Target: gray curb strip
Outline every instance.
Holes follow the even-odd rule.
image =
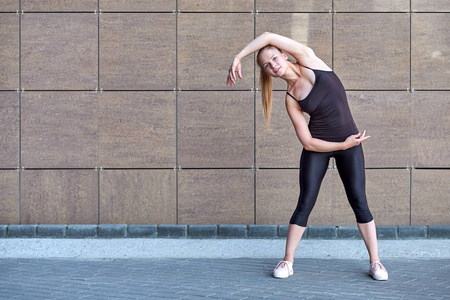
[[[286,238],[289,225],[241,225],[231,224],[209,225],[174,225],[170,224],[154,225],[137,225],[115,224],[88,225],[84,224],[59,225],[44,224],[46,225],[0,225],[0,238],[164,238],[219,239],[273,239]],[[377,226],[377,233],[378,239],[390,240],[405,239],[450,239],[450,225],[437,225],[419,226],[414,225],[410,226]],[[357,226],[321,226],[311,225],[306,228],[303,238],[310,239],[362,239]]]

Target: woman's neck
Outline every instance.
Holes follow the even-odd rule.
[[[299,79],[302,77],[300,70],[297,64],[294,64],[288,61],[289,67],[286,71],[281,78],[287,82],[288,86],[288,87],[292,87],[297,81]]]

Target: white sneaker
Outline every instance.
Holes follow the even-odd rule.
[[[375,280],[383,281],[388,280],[388,273],[386,269],[384,267],[379,261],[374,261],[376,262],[371,263],[369,273],[370,276]]]
[[[273,277],[278,278],[287,278],[292,275],[294,274],[293,268],[293,264],[291,262],[287,261],[280,261],[275,268],[273,272]]]

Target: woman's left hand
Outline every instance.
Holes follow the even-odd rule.
[[[359,134],[349,136],[344,143],[346,145],[345,149],[351,148],[358,145],[362,142],[371,137],[369,136],[365,136],[366,132],[365,129],[361,135],[361,133],[357,133]]]
[[[240,79],[242,79],[243,78],[241,72],[241,63],[239,59],[235,57],[232,64],[229,69],[229,72],[227,80],[227,86],[229,83],[232,87],[236,82],[236,77],[235,73],[237,72]]]

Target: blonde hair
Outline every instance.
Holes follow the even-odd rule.
[[[259,86],[261,91],[262,99],[262,106],[265,119],[267,125],[269,125],[271,116],[272,106],[272,77],[264,71],[264,67],[259,64],[259,58],[261,53],[268,48],[274,48],[281,52],[283,52],[278,48],[271,45],[267,45],[259,50],[257,56],[257,61],[260,68],[260,73]]]
[[[260,68],[260,74],[259,85],[261,90],[262,102],[262,106],[264,115],[266,122],[267,125],[271,124],[270,123],[271,114],[272,106],[272,77],[265,72],[263,68]]]

